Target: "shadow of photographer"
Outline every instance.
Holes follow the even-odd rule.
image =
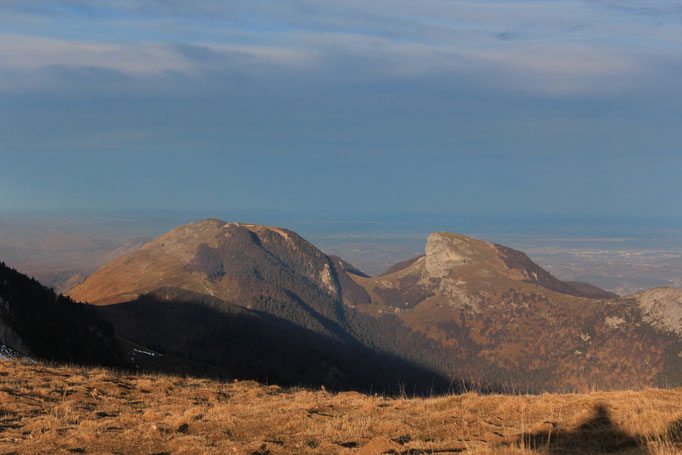
[[[633,455],[647,455],[651,453],[647,446],[647,440],[641,435],[632,435],[621,429],[614,423],[608,410],[605,406],[600,404],[595,407],[593,416],[576,428],[569,431],[565,430],[549,430],[523,434],[520,442],[526,447],[537,450],[546,450],[548,454],[553,455],[579,453],[593,453],[597,454],[612,453],[623,453]],[[682,431],[682,422],[678,422],[678,434]]]

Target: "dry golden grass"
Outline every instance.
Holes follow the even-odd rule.
[[[0,453],[113,453],[136,454],[180,453],[251,454],[361,454],[398,453],[402,454],[451,453],[555,454],[580,453],[682,454],[682,390],[653,390],[563,395],[479,395],[474,393],[424,399],[397,398],[283,388],[246,381],[230,383],[159,375],[127,375],[107,370],[22,364],[6,360],[0,363]]]

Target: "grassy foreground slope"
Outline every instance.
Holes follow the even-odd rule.
[[[333,395],[323,390],[284,389],[248,381],[223,383],[212,380],[153,375],[127,375],[104,369],[27,365],[12,360],[0,362],[0,453],[123,453],[127,454],[194,453],[239,454],[363,454],[492,453],[525,454],[602,453],[659,454],[682,453],[682,389],[569,394],[517,395],[479,395],[475,393],[431,398],[391,398],[348,392]]]

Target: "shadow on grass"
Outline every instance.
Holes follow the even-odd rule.
[[[603,405],[596,405],[593,416],[573,430],[551,430],[525,434],[521,435],[523,445],[532,449],[546,451],[551,455],[583,453],[596,454],[625,453],[632,455],[643,455],[651,453],[646,446],[646,438],[640,435],[632,435],[618,427],[613,421],[607,408]],[[677,421],[677,436],[679,439],[682,422]]]
[[[678,445],[682,445],[682,418],[674,421],[669,424],[665,432],[656,439],[667,441],[672,444]]]

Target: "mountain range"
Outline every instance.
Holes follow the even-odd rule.
[[[623,298],[588,284],[558,280],[520,252],[497,244],[446,232],[437,232],[428,237],[424,254],[395,265],[380,276],[371,277],[337,257],[327,255],[294,232],[280,228],[210,219],[176,228],[135,251],[109,261],[68,294],[75,300],[95,304],[99,315],[113,324],[118,335],[142,345],[220,368],[229,374],[288,383],[326,384],[333,387],[411,384],[414,389],[475,383],[487,388],[535,391],[558,391],[682,384],[682,291],[675,288],[658,288]]]
[[[558,280],[518,250],[448,232],[437,232],[428,237],[424,254],[397,264],[379,276],[371,277],[340,258],[326,254],[294,232],[281,228],[209,219],[179,227],[133,251],[110,260],[64,297],[1,263],[0,268],[0,356],[19,354],[63,362],[106,365],[133,370],[167,371],[230,378],[245,378],[276,383],[368,391],[427,393],[462,390],[474,386],[483,390],[562,391],[682,385],[682,290],[665,286],[622,297],[588,284]]]

